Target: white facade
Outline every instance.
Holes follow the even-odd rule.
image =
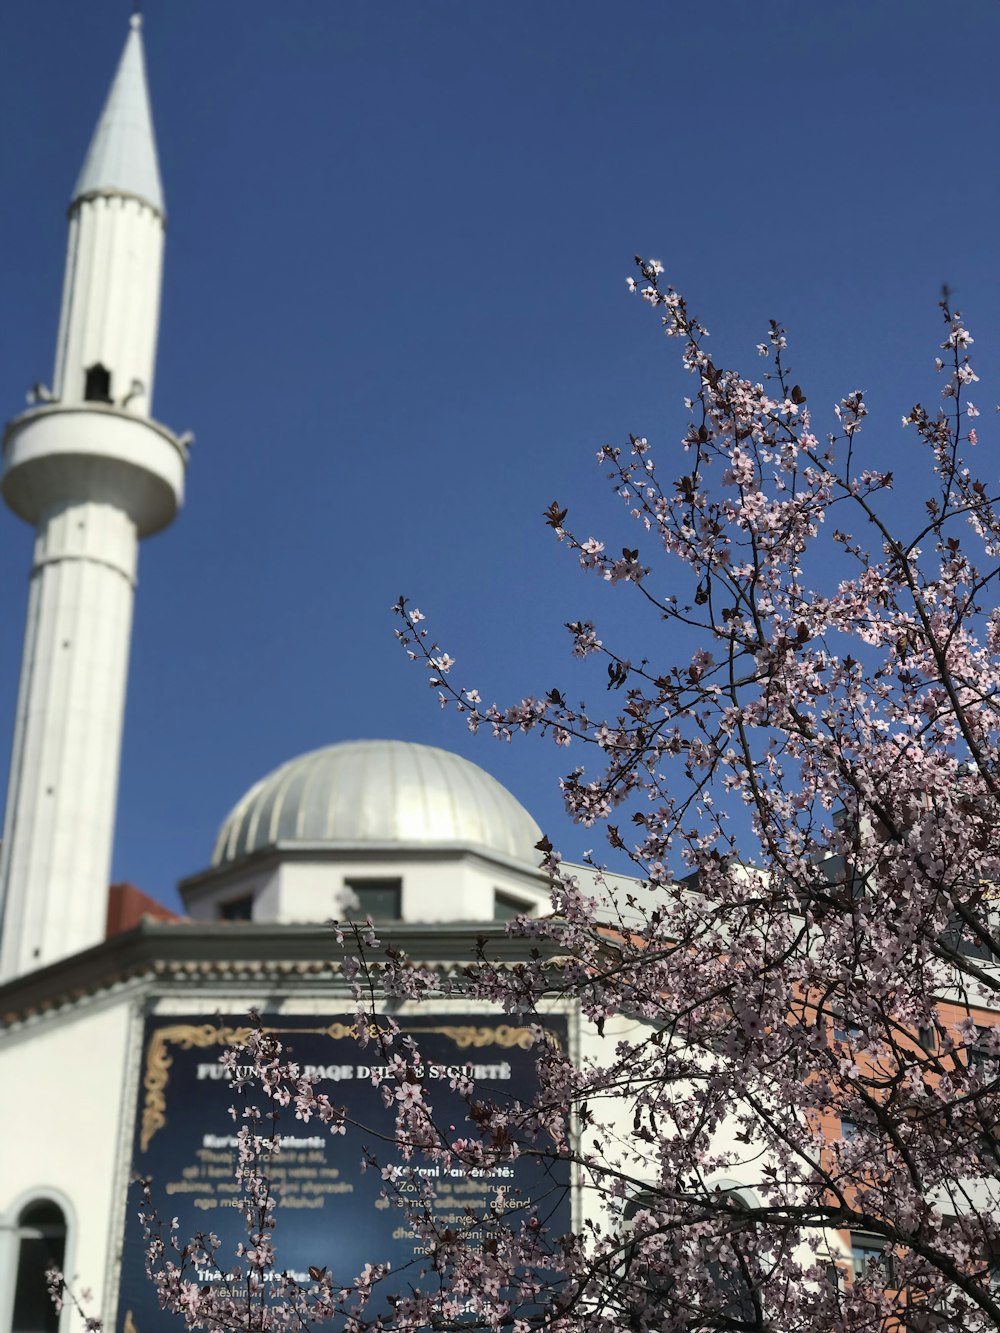
[[[181,882],[181,893],[192,920],[218,920],[225,907],[251,897],[249,920],[287,924],[353,919],[365,915],[363,891],[366,885],[398,886],[400,908],[390,918],[408,922],[487,921],[517,914],[511,909],[530,914],[548,905],[549,897],[545,879],[528,866],[507,865],[468,849],[393,848],[360,850],[356,847],[287,847],[279,844],[272,852],[226,872],[207,873]]]
[[[128,1004],[104,1002],[52,1019],[29,1025],[5,1036],[0,1057],[4,1087],[13,1089],[44,1088],[44,1095],[8,1102],[17,1151],[1,1149],[2,1181],[0,1204],[0,1330],[11,1331],[19,1247],[18,1220],[34,1201],[52,1200],[58,1204],[68,1224],[65,1268],[103,1299],[109,1255],[115,1255],[120,1239],[111,1232],[118,1219],[125,1186],[121,1160],[122,1121],[128,1104],[122,1098],[121,1075],[128,1067],[128,1045],[132,1020]],[[77,1326],[69,1311],[60,1323],[62,1331]],[[72,1088],[72,1099],[60,1096]]]

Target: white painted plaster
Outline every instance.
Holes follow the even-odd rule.
[[[0,1058],[3,1087],[21,1090],[4,1100],[4,1134],[0,1142],[0,1263],[8,1274],[16,1260],[14,1227],[23,1205],[36,1198],[51,1198],[60,1205],[68,1221],[66,1271],[76,1291],[89,1286],[99,1301],[105,1291],[108,1262],[108,1225],[116,1203],[116,1165],[121,1147],[120,1109],[123,1072],[126,1068],[129,1010],[126,1002],[101,1010],[58,1015],[32,1028],[21,1040],[6,1038]],[[9,1333],[11,1309],[0,1295],[0,1333]],[[69,1311],[61,1324],[61,1333],[82,1330],[82,1322]]]

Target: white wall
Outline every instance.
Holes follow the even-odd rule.
[[[497,891],[524,903],[524,911],[543,910],[549,902],[547,885],[538,873],[476,852],[462,850],[367,852],[363,849],[319,850],[314,857],[299,854],[283,860],[279,851],[273,858],[251,859],[243,866],[230,867],[181,888],[188,912],[197,920],[217,920],[220,906],[251,892],[254,897],[253,921],[285,923],[317,923],[331,918],[347,920],[355,913],[349,903],[348,881],[402,879],[401,919],[414,922],[491,921],[494,916],[494,899]]]
[[[92,1288],[96,1305],[103,1303],[109,1255],[117,1253],[120,1210],[125,1188],[121,1154],[123,1105],[134,1100],[126,1076],[132,1014],[125,1000],[44,1017],[5,1039],[0,1055],[0,1087],[4,1088],[3,1133],[0,1137],[0,1333],[10,1333],[17,1238],[14,1231],[21,1209],[34,1198],[54,1198],[68,1215],[66,1271],[75,1289]],[[68,1311],[61,1326],[63,1333],[82,1328],[81,1322]]]

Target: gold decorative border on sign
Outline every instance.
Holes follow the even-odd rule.
[[[535,1038],[531,1028],[515,1027],[508,1024],[501,1024],[495,1028],[466,1025],[456,1026],[421,1027],[419,1031],[446,1035],[453,1040],[459,1049],[475,1048],[479,1049],[492,1045],[497,1045],[506,1049],[518,1048],[526,1051],[534,1044]]]
[[[233,1046],[243,1044],[256,1029],[252,1026],[229,1027],[209,1023],[197,1024],[176,1023],[156,1028],[151,1035],[147,1049],[143,1085],[145,1092],[140,1137],[140,1151],[145,1152],[155,1134],[167,1125],[166,1092],[173,1058],[170,1052],[171,1044],[183,1050],[221,1045]],[[400,1031],[446,1035],[462,1050],[496,1045],[506,1049],[529,1049],[535,1040],[533,1029],[502,1024],[495,1027],[463,1025],[429,1027],[423,1024],[408,1026],[401,1022]],[[336,1040],[357,1036],[356,1025],[335,1021],[326,1026],[312,1027],[263,1027],[262,1032],[277,1035],[321,1035]],[[369,1035],[376,1038],[383,1031],[374,1022],[369,1027]]]
[[[203,1048],[224,1043],[230,1045],[246,1040],[253,1031],[253,1027],[227,1028],[210,1024],[175,1024],[154,1029],[146,1053],[146,1068],[143,1084],[146,1093],[143,1111],[139,1150],[145,1152],[156,1132],[167,1124],[165,1092],[173,1059],[168,1047],[171,1043],[182,1049]]]

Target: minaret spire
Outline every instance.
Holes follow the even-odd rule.
[[[54,395],[63,402],[87,400],[128,401],[133,411],[150,410],[158,319],[165,213],[150,107],[141,32],[141,18],[133,14],[124,48],[73,194],[70,210],[70,234],[53,387]]]
[[[45,402],[13,420],[5,431],[0,489],[8,506],[37,529],[0,863],[0,982],[96,944],[104,937],[138,540],[169,525],[183,497],[186,444],[149,416],[157,334],[165,213],[149,105],[139,15],[133,15],[123,52],[74,192],[53,387]]]
[[[154,136],[141,35],[142,17],[137,10],[130,19],[130,29],[115,76],[88,150],[73,196],[73,203],[90,194],[109,192],[135,196],[149,203],[160,213],[164,212],[163,195]]]

